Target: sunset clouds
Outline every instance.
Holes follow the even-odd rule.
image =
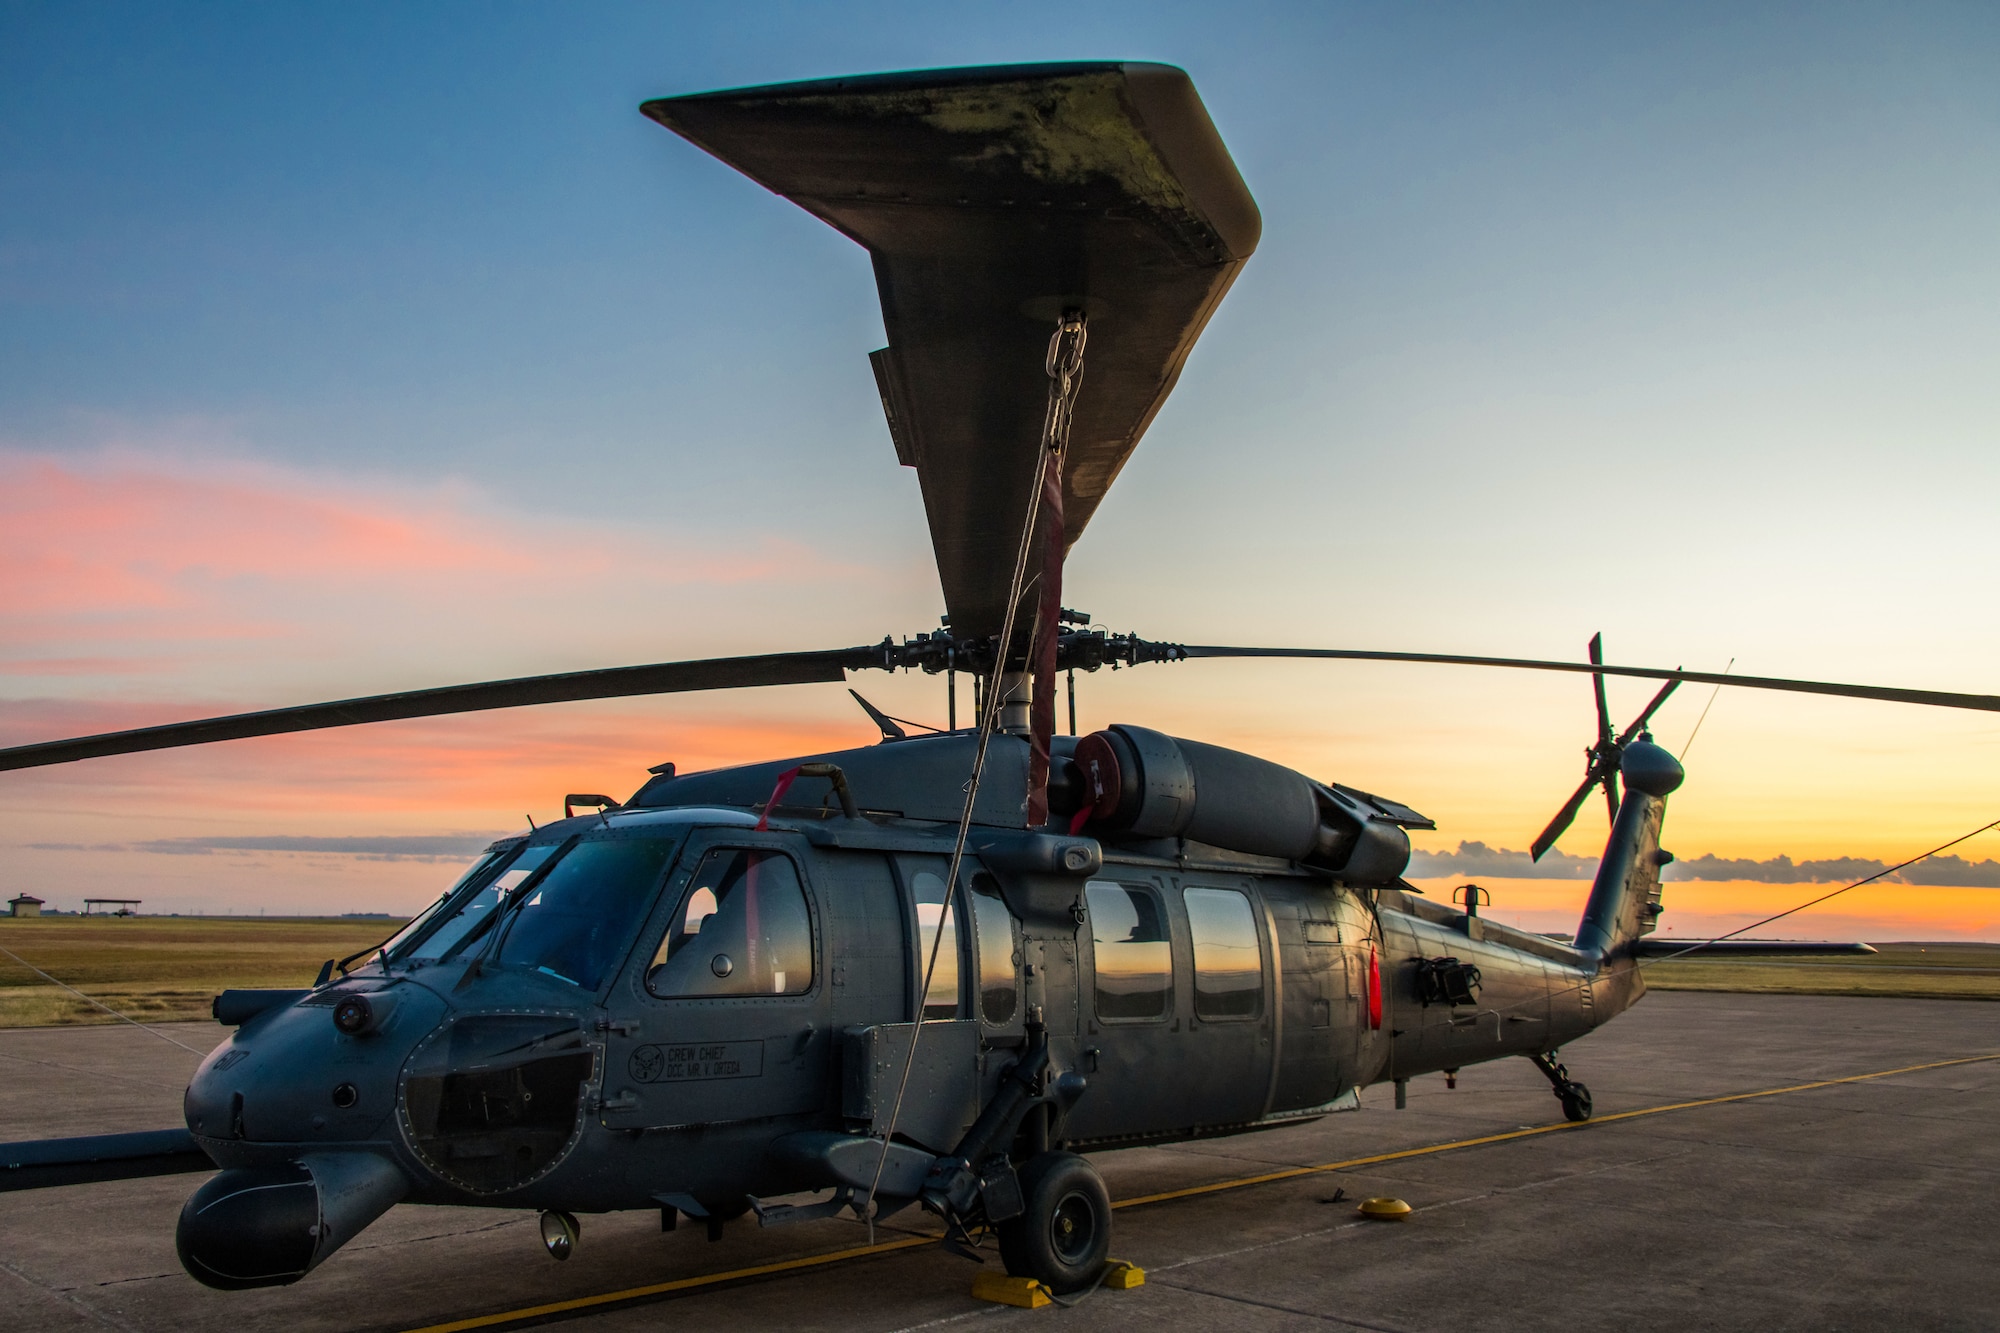
[[[593,524],[513,506],[470,488],[311,473],[228,456],[115,450],[79,457],[0,450],[0,743],[18,743],[395,688],[730,651],[723,608],[748,595],[812,625],[807,601],[869,573],[784,536],[745,529],[724,542],[686,543],[627,524]],[[0,778],[10,856],[6,884],[59,898],[77,886],[162,874],[164,883],[186,882],[187,870],[160,864],[198,845],[216,853],[194,901],[213,905],[245,896],[276,911],[266,870],[309,857],[312,883],[343,882],[376,910],[386,905],[378,886],[429,880],[356,864],[341,839],[420,838],[467,828],[488,836],[556,816],[564,791],[631,792],[665,758],[689,769],[865,741],[872,730],[848,704],[834,721],[783,690],[755,700],[641,699],[431,719],[275,737],[12,773]]]
[[[0,448],[0,672],[17,677],[198,675],[196,658],[214,666],[251,639],[301,649],[341,639],[368,625],[386,639],[419,618],[438,640],[479,623],[504,635],[503,607],[527,619],[547,614],[552,603],[575,602],[578,588],[614,580],[634,606],[670,604],[675,591],[732,589],[766,582],[825,583],[857,572],[793,539],[752,531],[736,534],[729,548],[675,541],[670,535],[504,506],[466,486],[411,487],[369,478],[305,472],[241,459],[178,460],[114,451],[83,458]]]

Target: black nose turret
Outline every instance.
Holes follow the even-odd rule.
[[[285,1285],[300,1279],[409,1192],[409,1182],[393,1161],[372,1152],[354,1151],[311,1155],[299,1161],[223,1171],[198,1189],[183,1207],[176,1235],[177,1250],[186,1271],[207,1286],[228,1290]]]

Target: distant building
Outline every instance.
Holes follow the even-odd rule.
[[[9,901],[11,916],[19,918],[41,916],[41,909],[45,905],[44,900],[26,894],[22,894]]]

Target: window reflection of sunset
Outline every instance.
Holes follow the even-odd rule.
[[[924,1016],[928,1018],[956,1018],[959,1012],[961,991],[959,973],[958,920],[956,911],[946,913],[944,901],[944,879],[939,875],[925,871],[912,876],[912,886],[918,929],[917,965],[919,969],[930,968],[930,985],[926,993]],[[931,961],[935,947],[935,964]]]
[[[1164,1016],[1171,1008],[1171,937],[1157,890],[1149,886],[1094,880],[1087,886],[1086,897],[1092,935],[1097,1014],[1106,1019],[1150,1019]]]

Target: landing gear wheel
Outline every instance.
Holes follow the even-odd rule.
[[[1592,1114],[1592,1098],[1586,1086],[1569,1078],[1567,1069],[1554,1058],[1555,1051],[1531,1054],[1527,1057],[1548,1080],[1568,1122],[1579,1123],[1588,1121]]]
[[[1040,1281],[1056,1293],[1064,1294],[1087,1287],[1101,1275],[1109,1249],[1112,1220],[1109,1198],[1099,1175],[1085,1159],[1071,1153],[1052,1151],[1035,1156],[1019,1173],[1025,1212],[998,1227],[1000,1250],[1008,1274]]]

